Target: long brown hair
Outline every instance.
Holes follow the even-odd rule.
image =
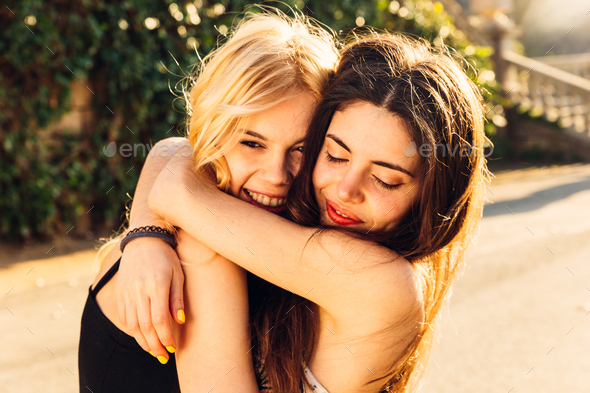
[[[321,224],[319,207],[315,198],[312,176],[328,128],[335,113],[356,102],[366,102],[401,117],[415,145],[407,150],[408,154],[429,151],[431,156],[420,156],[419,172],[422,191],[400,223],[392,231],[354,235],[392,249],[413,263],[421,274],[425,316],[417,335],[398,359],[392,359],[388,373],[369,382],[384,380],[383,387],[396,392],[412,390],[417,386],[435,338],[436,328],[441,308],[450,294],[452,285],[461,271],[465,249],[472,239],[483,208],[483,188],[489,177],[483,150],[488,141],[483,128],[484,115],[481,94],[447,49],[433,49],[428,42],[399,35],[371,33],[343,48],[335,76],[325,91],[312,120],[306,141],[302,167],[290,192],[288,203],[291,219],[302,225],[319,227],[317,234],[329,229]],[[310,359],[316,335],[317,319],[305,307],[314,310],[313,303],[283,290],[271,299],[259,314],[257,337],[266,353],[265,360],[268,375],[274,390],[278,392],[296,392],[305,381],[301,363],[302,350],[305,363]],[[273,325],[275,334],[267,333]]]

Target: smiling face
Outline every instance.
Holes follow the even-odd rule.
[[[286,196],[295,176],[300,168],[303,144],[315,102],[315,97],[309,93],[303,93],[280,103],[264,111],[250,117],[238,144],[225,156],[229,166],[231,178],[228,192],[233,196],[274,213],[279,213],[285,209]]]
[[[320,208],[322,221],[326,225],[345,226],[361,230],[391,230],[401,219],[411,206],[419,194],[421,187],[417,170],[419,166],[418,156],[408,157],[403,152],[404,147],[412,142],[409,134],[402,120],[386,110],[364,102],[359,102],[348,106],[343,110],[335,113],[328,129],[325,140],[313,173],[313,180],[316,199]]]

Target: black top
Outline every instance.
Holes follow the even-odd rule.
[[[119,393],[150,392],[167,393],[180,392],[175,358],[174,354],[169,354],[169,360],[166,364],[162,364],[154,357],[142,349],[133,337],[125,333],[115,326],[101,311],[96,301],[96,295],[118,270],[120,263],[120,258],[101,279],[94,289],[89,288],[89,293],[82,317],[78,359],[80,392],[89,393]]]
[[[169,361],[164,365],[140,346],[133,337],[123,332],[108,319],[97,304],[96,295],[119,269],[121,257],[100,280],[94,289],[90,286],[89,293],[82,317],[78,359],[80,392],[89,393],[150,393],[180,393],[175,357],[174,353],[169,355]],[[250,312],[256,312],[265,298],[266,285],[272,285],[247,271]],[[257,357],[256,348],[252,351],[259,391],[268,388],[262,364]]]

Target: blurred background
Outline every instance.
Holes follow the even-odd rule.
[[[237,0],[51,1],[6,1],[0,10],[0,301],[0,344],[5,354],[0,361],[1,392],[73,392],[77,390],[77,344],[81,313],[93,275],[92,264],[99,238],[109,236],[120,227],[143,164],[153,144],[166,137],[184,135],[185,112],[178,85],[204,55],[224,39],[249,3]],[[317,19],[346,37],[353,29],[365,26],[409,33],[454,49],[464,57],[469,76],[481,86],[486,102],[486,132],[494,144],[488,162],[496,177],[491,185],[477,243],[470,248],[466,270],[456,286],[449,309],[443,314],[441,339],[424,379],[423,392],[588,392],[590,361],[590,280],[590,12],[588,0],[466,0],[361,0],[357,1],[301,0],[270,4],[290,13],[289,6]]]

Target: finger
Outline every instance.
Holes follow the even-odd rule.
[[[125,303],[126,305],[126,314],[127,328],[130,334],[135,338],[137,342],[146,352],[150,352],[150,347],[147,341],[140,330],[135,307],[135,304],[130,301],[126,299]]]
[[[170,303],[169,305],[171,314],[174,320],[179,324],[184,324],[186,320],[183,292],[184,282],[184,275],[181,269],[175,269],[173,277],[171,284],[170,293]]]
[[[127,311],[125,297],[117,291],[117,296],[116,296],[119,321],[122,325],[128,328],[129,328],[126,316]]]
[[[168,288],[161,288],[151,300],[151,320],[152,324],[155,329],[160,342],[164,346],[168,352],[173,353],[176,351],[177,345],[176,341],[172,333],[172,329],[169,314],[169,309],[168,305],[169,293]]]
[[[143,336],[146,340],[151,351],[158,359],[161,363],[165,364],[168,360],[169,356],[166,350],[160,341],[152,323],[152,317],[150,308],[150,299],[142,298],[137,305],[137,315],[139,328]]]

